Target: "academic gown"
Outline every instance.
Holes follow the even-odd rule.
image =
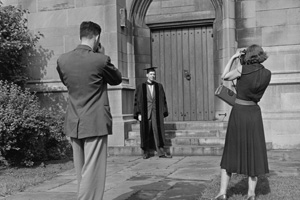
[[[134,118],[138,120],[138,115],[141,114],[142,120],[140,123],[140,125],[141,149],[146,150],[153,149],[155,146],[153,138],[153,135],[147,134],[149,127],[148,113],[147,94],[147,87],[148,87],[146,83],[141,83],[143,84],[138,85],[135,92],[134,113]],[[155,115],[156,115],[157,122],[156,126],[157,126],[159,142],[158,146],[163,148],[165,144],[164,121],[164,117],[168,117],[168,112],[166,99],[164,90],[162,84],[154,82],[154,94],[156,109]]]

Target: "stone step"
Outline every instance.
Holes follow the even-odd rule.
[[[218,156],[222,155],[223,151],[223,145],[204,145],[200,146],[173,146],[165,147],[165,151],[170,154],[174,156],[201,156],[203,155]],[[109,146],[108,149],[108,155],[111,156],[137,156],[142,155],[143,152],[139,146]],[[266,143],[267,147],[267,151],[272,149],[272,143],[268,142]]]
[[[222,130],[220,129],[226,130],[227,126],[227,122],[213,121],[187,121],[183,122],[164,122],[165,130],[206,130],[217,129]],[[135,131],[140,129],[140,123],[138,122],[136,123],[134,123],[131,125],[132,131]]]
[[[214,137],[207,137],[209,138],[201,137],[202,138],[196,137],[178,137],[174,138],[166,138],[166,145],[169,146],[179,146],[183,145],[188,146],[192,146],[211,145],[224,145],[225,139],[226,138]],[[125,146],[139,146],[141,141],[140,142],[140,138],[135,138],[131,139],[126,139],[125,142]]]
[[[165,130],[165,134],[166,138],[189,137],[200,137],[198,138],[205,137],[219,137],[224,138],[226,134],[226,130]],[[134,131],[129,131],[128,135],[128,139],[140,138],[140,131],[138,130]]]
[[[203,146],[188,146],[190,147],[184,146],[177,146],[165,147],[165,151],[169,154],[173,155],[174,156],[201,156],[203,155],[218,156],[222,155],[223,150],[223,146],[219,145],[219,146],[215,145],[213,146],[209,145],[205,145]],[[142,151],[140,147],[138,146],[124,146],[126,147],[118,146],[109,146],[108,149],[108,155],[111,156],[135,156],[142,155]]]

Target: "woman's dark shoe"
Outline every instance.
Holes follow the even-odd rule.
[[[166,154],[159,156],[159,158],[172,158],[172,155],[169,155]]]
[[[214,200],[227,200],[227,195],[225,194],[221,195],[220,195],[215,198],[211,199]]]
[[[250,196],[246,199],[249,200],[256,200],[256,199],[255,195],[251,195],[253,196]]]

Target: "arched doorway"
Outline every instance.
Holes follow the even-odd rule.
[[[158,71],[158,81],[163,83],[168,96],[168,104],[170,115],[167,120],[170,121],[193,121],[212,120],[216,119],[220,110],[224,110],[224,105],[214,98],[214,91],[219,82],[220,72],[224,65],[224,57],[229,56],[235,47],[234,40],[222,41],[228,37],[234,37],[234,27],[228,27],[226,22],[224,26],[224,20],[231,17],[227,16],[229,12],[228,5],[232,6],[234,3],[228,1],[210,0],[215,10],[215,16],[213,20],[209,22],[205,19],[201,25],[201,19],[191,24],[184,24],[181,26],[176,23],[167,24],[170,26],[150,26],[151,30],[145,23],[145,17],[148,9],[153,0],[133,0],[131,5],[130,16],[134,30],[141,28],[149,30],[149,34],[148,38],[151,42],[150,58],[149,65],[155,65],[161,67]],[[141,65],[136,64],[135,68],[136,74],[136,80],[140,80],[144,78],[144,74],[142,74],[140,69]],[[139,44],[139,40],[135,40],[135,50],[137,53],[143,44]],[[192,35],[192,37],[185,37],[185,35]],[[134,38],[139,37],[138,33]],[[192,79],[188,80],[189,76]],[[202,66],[199,68],[201,62]]]

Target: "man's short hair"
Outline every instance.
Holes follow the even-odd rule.
[[[91,39],[94,36],[100,35],[101,31],[101,27],[97,24],[93,22],[89,21],[85,21],[81,23],[80,28],[80,39],[85,38]]]

